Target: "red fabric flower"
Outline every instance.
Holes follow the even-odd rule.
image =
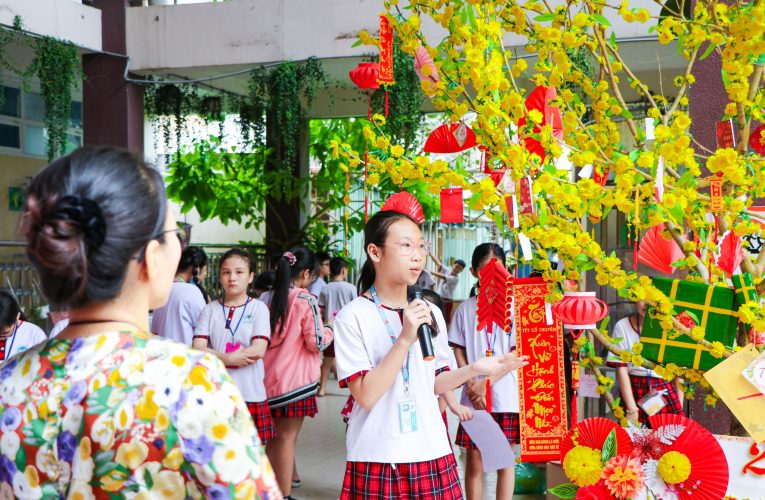
[[[589,500],[610,500],[613,498],[609,491],[605,486],[602,480],[595,484],[579,488],[577,492],[576,499]]]

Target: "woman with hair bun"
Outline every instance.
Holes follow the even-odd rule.
[[[138,497],[217,498],[234,491],[246,498],[281,498],[244,401],[218,358],[148,333],[148,312],[166,303],[181,251],[175,220],[168,209],[161,175],[128,152],[110,148],[82,148],[51,163],[31,180],[20,225],[29,259],[38,272],[43,293],[53,303],[70,309],[70,324],[57,337],[10,358],[0,368],[0,442],[4,443],[0,463],[0,498],[103,498],[129,495]]]

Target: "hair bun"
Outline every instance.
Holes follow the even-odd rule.
[[[55,204],[50,219],[70,221],[78,225],[81,229],[88,249],[97,249],[104,243],[106,236],[106,225],[103,214],[97,202],[88,198],[77,195],[67,195],[60,198]]]

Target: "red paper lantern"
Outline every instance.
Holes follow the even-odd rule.
[[[456,188],[448,188],[442,189],[440,194],[441,220],[442,223],[464,223],[463,198],[463,191],[461,187]]]
[[[378,78],[380,70],[379,64],[377,63],[362,62],[358,64],[358,66],[349,72],[349,77],[357,86],[360,90],[374,90],[379,88]]]
[[[580,335],[582,330],[596,328],[596,323],[602,320],[608,313],[608,307],[605,302],[597,298],[595,292],[566,292],[563,299],[553,305],[552,309],[555,316],[563,321],[565,329],[579,331],[579,334],[572,332],[574,336]]]

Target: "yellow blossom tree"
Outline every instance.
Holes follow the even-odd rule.
[[[551,284],[551,300],[558,300],[573,280],[583,290],[587,271],[594,272],[597,284],[614,288],[625,298],[646,301],[666,332],[689,335],[717,358],[733,354],[718,341],[708,342],[701,327],[687,328],[673,315],[673,303],[666,295],[614,255],[607,255],[591,231],[613,211],[621,212],[636,232],[663,224],[665,237],[675,239],[685,257],[672,265],[687,272],[687,279],[727,287],[727,275],[710,262],[719,245],[708,213],[715,212],[720,234],[731,229],[738,237],[759,232],[762,216],[749,209],[755,198],[765,196],[765,158],[747,150],[753,122],[763,122],[765,103],[761,77],[765,60],[765,0],[725,3],[712,0],[697,0],[691,9],[678,9],[677,3],[656,0],[664,15],[653,15],[645,8],[593,0],[566,3],[543,0],[411,0],[404,7],[395,0],[384,1],[385,13],[408,54],[424,46],[435,63],[423,73],[438,72],[438,77],[423,80],[423,90],[452,123],[474,117],[471,126],[495,168],[504,168],[515,183],[528,176],[532,177],[537,213],[521,216],[517,230],[506,224],[505,184],[497,187],[488,175],[424,155],[408,156],[380,131],[381,116],[364,131],[371,149],[368,182],[373,184],[386,175],[397,185],[410,179],[426,180],[434,194],[446,187],[461,187],[473,193],[469,208],[482,211],[510,233],[523,232],[533,242],[533,263]],[[714,52],[722,57],[722,74],[729,101],[723,119],[733,119],[738,140],[735,148],[708,150],[689,135],[688,92],[694,83],[693,66]],[[624,59],[610,21],[619,17],[629,23],[648,23],[661,44],[676,44],[685,61],[669,96],[649,88]],[[618,417],[624,418],[622,410],[609,398],[610,381],[598,368],[603,362],[588,345],[595,338],[623,360],[655,369],[668,380],[680,375],[690,383],[708,387],[700,370],[682,368],[674,364],[657,365],[641,357],[642,345],[636,345],[632,352],[622,352],[604,330],[592,330],[578,341],[585,365],[592,369]],[[541,112],[526,110],[525,99],[535,86],[556,87],[563,132],[558,138]],[[643,126],[631,115],[625,95],[630,88],[647,103],[647,116],[653,120],[655,138],[647,137]],[[739,321],[765,332],[765,314],[754,300],[739,307]],[[761,283],[765,266],[765,251],[754,257],[746,249],[741,268]],[[707,189],[710,181],[701,173],[704,166],[722,181],[722,207],[715,207]],[[506,38],[518,35],[524,37],[527,58],[507,50]],[[358,164],[364,155],[344,144],[337,144],[337,155]],[[613,183],[605,186],[577,173],[590,168],[600,175],[613,174]],[[442,30],[441,40],[427,39],[421,26],[426,21]],[[540,141],[545,157],[528,152],[524,141],[530,138]],[[563,273],[551,268],[548,258],[555,253],[566,265]],[[657,176],[663,177],[664,196],[656,200]],[[558,160],[565,151],[572,166],[560,170]],[[379,44],[368,32],[361,32],[362,43]],[[625,121],[630,141],[621,134],[616,121]],[[594,74],[588,75],[581,60],[590,62]]]

